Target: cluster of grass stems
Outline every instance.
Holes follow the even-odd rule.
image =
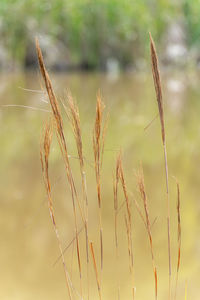
[[[80,120],[78,107],[74,101],[72,96],[69,91],[67,104],[62,102],[65,111],[72,126],[79,160],[82,192],[77,190],[76,181],[73,173],[66,139],[63,127],[63,121],[59,104],[56,96],[48,73],[45,66],[38,40],[36,40],[36,45],[38,60],[52,112],[50,119],[45,124],[41,142],[41,146],[40,150],[42,169],[47,195],[49,212],[57,240],[61,256],[57,259],[62,259],[68,295],[68,299],[90,299],[90,285],[89,270],[92,266],[95,275],[99,299],[103,299],[102,290],[102,273],[104,269],[104,240],[102,222],[102,186],[101,173],[104,151],[104,144],[108,119],[104,112],[104,103],[102,102],[100,93],[97,94],[96,115],[94,124],[93,135],[94,170],[95,172],[99,222],[99,245],[94,245],[94,243],[90,238],[88,223],[88,207],[89,203],[88,198],[86,174]],[[64,164],[72,201],[75,235],[73,239],[65,249],[63,248],[58,229],[53,205],[51,185],[49,173],[49,158],[53,131],[55,133],[58,141]],[[121,152],[117,155],[115,171],[113,175],[114,222],[114,235],[116,258],[116,265],[119,260],[119,240],[118,236],[119,228],[119,212],[123,210],[127,239],[127,245],[132,291],[132,299],[136,299],[136,293],[134,267],[133,238],[132,209],[130,198],[130,194],[127,187]],[[169,266],[168,273],[169,279],[168,300],[176,299],[181,252],[181,231],[180,208],[180,191],[178,181],[177,184],[177,211],[178,227],[177,266],[174,292],[172,292],[171,251],[170,218],[170,208],[168,174],[167,153],[162,91],[156,49],[152,38],[150,34],[150,47],[151,53],[152,71],[161,126],[161,135],[163,147],[166,183],[167,230],[168,246],[168,258]],[[145,187],[142,164],[140,168],[136,174],[138,187],[143,205],[142,210],[137,200],[133,197],[134,206],[142,220],[148,237],[151,255],[154,280],[155,300],[158,300],[158,275],[154,250],[152,231],[151,229],[152,225],[148,207],[148,199]],[[76,255],[80,284],[79,290],[75,289],[69,270],[65,262],[64,253],[74,242],[76,246]],[[80,232],[85,231],[85,262],[81,258],[81,249],[79,240]],[[117,288],[116,295],[112,298],[120,300],[120,286],[119,269],[117,275]],[[124,201],[119,206],[119,187],[123,195]],[[83,264],[86,264],[87,274],[83,282]],[[81,218],[82,225],[81,229],[78,229],[78,218]],[[87,282],[87,292],[83,292],[83,283]],[[97,257],[94,249],[97,248],[100,253]],[[96,258],[100,256],[100,261]]]

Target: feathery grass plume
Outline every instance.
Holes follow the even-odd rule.
[[[178,247],[177,264],[176,278],[175,291],[175,295],[174,299],[176,300],[177,291],[178,279],[179,272],[180,266],[181,250],[181,224],[180,207],[180,189],[178,181],[176,182],[177,188],[177,214],[178,230]]]
[[[76,143],[79,160],[80,164],[80,167],[82,186],[84,200],[83,207],[85,207],[85,226],[86,246],[87,264],[88,294],[88,300],[89,298],[89,255],[88,250],[89,246],[88,233],[88,202],[87,189],[86,178],[84,162],[83,151],[83,147],[81,131],[80,120],[79,111],[78,107],[74,101],[72,96],[70,92],[68,91],[67,95],[68,101],[68,107],[64,106],[64,107],[69,118],[71,123]]]
[[[96,278],[97,286],[99,295],[99,299],[101,300],[102,299],[101,294],[101,285],[98,274],[97,266],[94,252],[93,244],[94,243],[90,242],[90,247],[93,263],[94,269]]]
[[[78,198],[74,181],[70,164],[69,159],[68,151],[63,128],[63,123],[58,102],[55,94],[53,88],[50,78],[46,70],[41,50],[39,44],[38,40],[36,38],[36,47],[38,59],[39,64],[41,73],[44,80],[46,89],[49,99],[53,114],[56,133],[60,148],[65,166],[66,171],[71,193],[72,199],[74,216],[76,236],[76,241],[77,259],[79,268],[81,295],[82,297],[82,282],[81,267],[80,254],[78,234],[77,223],[77,217],[75,201],[76,200],[78,205],[83,222],[85,223],[84,218],[79,199]]]
[[[164,116],[163,105],[162,92],[160,74],[158,64],[158,59],[155,45],[151,35],[150,33],[150,43],[151,53],[152,71],[154,81],[154,85],[156,94],[157,101],[159,112],[160,119],[161,125],[162,139],[164,145],[165,142],[165,133]]]
[[[101,259],[101,271],[103,268],[103,235],[101,211],[102,202],[101,195],[101,170],[103,158],[104,144],[105,139],[106,123],[103,124],[103,113],[105,106],[101,99],[101,96],[99,92],[97,95],[96,111],[96,115],[94,127],[93,138],[93,148],[95,164],[96,183],[97,189],[98,204],[99,210],[99,215],[100,237]]]
[[[40,154],[41,163],[44,182],[45,184],[47,195],[49,212],[53,225],[59,247],[60,253],[61,253],[62,261],[64,269],[66,282],[69,298],[70,300],[72,299],[71,282],[68,271],[67,270],[64,258],[64,256],[60,239],[56,223],[51,193],[51,187],[49,175],[49,159],[50,149],[52,137],[52,128],[50,123],[46,123],[43,141],[41,141]]]
[[[167,224],[168,246],[168,250],[169,272],[169,299],[171,299],[171,246],[170,225],[170,208],[169,193],[168,172],[167,154],[166,143],[166,138],[164,120],[164,112],[163,107],[162,92],[160,76],[158,64],[158,59],[154,42],[150,33],[150,46],[151,52],[152,72],[153,76],[156,95],[159,112],[161,126],[161,130],[163,149],[164,153],[165,169],[166,186],[167,202]]]
[[[71,123],[76,143],[79,160],[80,166],[83,193],[85,202],[85,218],[86,224],[87,226],[88,210],[88,200],[87,191],[86,178],[84,161],[83,152],[83,147],[81,131],[80,120],[79,111],[78,107],[74,101],[72,96],[70,92],[69,91],[67,95],[68,101],[68,107],[64,106],[66,112],[68,116]]]
[[[151,252],[152,261],[153,269],[155,284],[155,300],[157,299],[157,268],[155,262],[153,246],[153,243],[151,229],[151,225],[149,215],[148,205],[147,201],[147,197],[145,189],[144,180],[143,170],[141,166],[141,170],[138,173],[137,177],[138,181],[138,185],[141,196],[143,203],[145,213],[146,223],[146,227],[149,239]]]
[[[78,107],[74,100],[70,91],[68,89],[67,94],[67,101],[68,107],[64,106],[66,113],[70,120],[75,138],[80,164],[81,169],[85,168],[84,167],[83,149],[82,138],[80,122],[80,118],[79,111]]]

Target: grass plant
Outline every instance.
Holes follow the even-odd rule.
[[[92,280],[90,280],[90,270],[93,269],[95,276],[99,298],[100,300],[104,299],[103,292],[103,282],[102,277],[104,270],[104,249],[106,245],[104,241],[102,217],[102,177],[101,170],[103,161],[105,137],[107,125],[107,119],[104,115],[105,106],[102,100],[100,93],[97,94],[96,113],[93,132],[93,146],[94,160],[93,169],[95,177],[98,209],[98,227],[99,243],[95,243],[92,239],[89,224],[89,209],[91,201],[88,196],[87,179],[85,164],[84,146],[82,141],[81,124],[78,107],[69,91],[67,94],[67,103],[62,103],[71,125],[75,140],[79,162],[81,185],[81,190],[77,188],[77,179],[73,173],[73,169],[69,154],[59,102],[56,97],[50,78],[45,66],[38,40],[36,40],[36,47],[39,64],[52,112],[51,117],[45,125],[44,132],[41,143],[41,161],[44,181],[48,198],[48,202],[49,212],[57,239],[63,265],[64,269],[69,299],[92,299],[90,295]],[[133,233],[134,229],[133,210],[137,211],[143,222],[148,237],[152,262],[154,279],[154,288],[155,300],[159,299],[158,271],[156,263],[156,252],[153,243],[152,223],[148,206],[148,196],[145,188],[143,171],[142,166],[136,174],[139,193],[143,205],[143,209],[136,198],[129,191],[125,175],[121,151],[117,156],[115,169],[113,177],[113,197],[114,201],[113,214],[114,219],[113,228],[113,238],[115,247],[116,259],[116,294],[113,299],[122,299],[120,293],[120,271],[118,267],[119,260],[124,258],[120,257],[119,245],[120,247],[119,231],[122,227],[120,214],[124,215],[125,225],[123,229],[127,237],[128,265],[130,276],[132,300],[137,299],[135,280],[134,262],[135,262]],[[66,247],[63,246],[59,236],[59,230],[56,224],[56,220],[53,201],[51,191],[51,183],[49,173],[49,159],[52,136],[54,131],[61,151],[67,179],[72,201],[75,235]],[[158,65],[158,59],[154,42],[150,34],[150,46],[151,52],[152,70],[161,126],[161,134],[164,156],[166,184],[168,257],[169,267],[169,289],[168,298],[171,299],[172,295],[172,282],[171,262],[170,207],[166,140],[161,82]],[[77,271],[79,275],[80,283],[78,290],[71,279],[69,268],[66,264],[64,254],[68,248],[75,243],[76,247]],[[178,247],[177,270],[175,276],[174,300],[177,296],[177,288],[180,265],[181,243],[180,191],[179,185],[177,181],[177,209],[178,231]],[[82,231],[85,231],[85,252],[80,242],[79,238]],[[78,229],[78,223],[82,224],[81,229]],[[86,276],[84,271],[86,267]]]

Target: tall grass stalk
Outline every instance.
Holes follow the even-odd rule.
[[[150,46],[151,54],[152,72],[154,81],[154,85],[156,94],[157,101],[159,112],[161,127],[161,134],[163,147],[165,166],[166,189],[167,214],[167,223],[168,245],[168,253],[169,273],[169,300],[171,299],[171,245],[170,224],[170,209],[169,190],[168,169],[167,157],[166,140],[165,128],[164,117],[163,103],[161,82],[158,64],[158,59],[155,45],[152,37],[150,33]]]
[[[38,59],[39,64],[41,73],[44,81],[50,104],[52,109],[53,117],[54,122],[53,122],[62,155],[66,171],[68,181],[71,193],[73,206],[74,220],[75,224],[76,240],[77,259],[79,270],[80,282],[81,296],[82,298],[82,273],[79,242],[78,233],[77,220],[77,216],[76,205],[75,200],[77,203],[79,208],[80,214],[84,223],[85,223],[85,220],[83,212],[77,193],[74,180],[70,163],[69,158],[67,144],[65,138],[63,127],[63,123],[58,102],[55,94],[53,88],[48,72],[46,70],[41,50],[39,44],[38,40],[36,38],[36,47]]]

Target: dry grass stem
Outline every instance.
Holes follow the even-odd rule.
[[[64,106],[66,112],[69,118],[75,138],[78,155],[79,160],[80,164],[81,179],[83,194],[84,202],[81,207],[84,207],[85,223],[85,233],[86,247],[87,265],[87,269],[88,289],[88,300],[89,298],[89,253],[88,248],[89,250],[88,227],[88,200],[87,191],[86,176],[84,163],[83,150],[82,136],[81,131],[80,120],[79,111],[78,107],[74,101],[72,96],[70,92],[68,91],[67,95],[68,103],[68,107]]]
[[[140,172],[139,172],[137,177],[138,179],[138,185],[141,196],[143,203],[145,215],[146,221],[146,227],[149,239],[150,245],[151,254],[152,260],[153,269],[155,285],[155,299],[157,299],[157,268],[155,262],[154,253],[152,236],[151,229],[151,225],[149,215],[148,205],[147,201],[147,197],[145,189],[144,180],[143,169],[141,168]]]
[[[93,148],[95,164],[96,183],[97,189],[98,204],[99,210],[99,224],[100,236],[101,266],[101,270],[103,270],[103,231],[102,226],[101,207],[102,203],[101,194],[101,169],[102,165],[103,157],[104,144],[106,127],[104,122],[104,126],[103,124],[103,112],[105,107],[101,99],[100,93],[99,92],[97,96],[96,111],[96,115],[94,128],[93,137]]]
[[[176,276],[175,291],[175,300],[176,300],[177,291],[178,279],[179,272],[180,266],[181,250],[181,224],[180,207],[180,189],[179,184],[180,183],[176,182],[177,188],[177,214],[178,230],[178,247],[177,264]]]
[[[74,246],[74,242],[76,239],[76,233],[75,235],[72,239],[67,245],[68,246],[65,246],[63,250],[63,255],[73,244]],[[61,258],[61,254],[56,260],[53,265],[54,266],[58,263]],[[78,236],[79,236],[81,232],[82,232],[85,227],[84,225],[83,225],[78,232]]]
[[[185,285],[185,298],[184,296],[185,300],[187,300],[187,296],[188,284],[186,280]]]
[[[115,240],[116,258],[116,264],[117,272],[116,270],[117,282],[117,288],[118,300],[120,299],[120,286],[119,281],[120,283],[119,276],[119,272],[118,263],[119,259],[118,242],[118,204],[118,193],[119,175],[119,156],[117,157],[115,174],[113,177],[113,185],[114,203],[114,232]]]
[[[159,112],[145,127],[144,130],[145,132],[153,123],[159,116]]]
[[[168,249],[169,271],[169,299],[171,299],[171,246],[170,225],[170,208],[169,193],[168,172],[167,154],[166,145],[166,139],[164,121],[164,112],[163,107],[162,92],[160,76],[158,64],[158,59],[155,45],[151,35],[150,33],[150,45],[151,53],[152,71],[154,82],[155,89],[156,93],[157,101],[159,112],[161,126],[161,130],[163,147],[164,154],[165,168],[166,188],[167,200],[167,225],[168,245]]]
[[[51,193],[51,187],[49,175],[49,159],[50,149],[52,137],[52,128],[50,123],[46,123],[43,141],[41,142],[40,155],[41,162],[44,181],[46,189],[48,202],[49,213],[51,218],[58,243],[60,252],[61,253],[62,261],[64,269],[66,282],[69,298],[70,300],[72,299],[71,282],[68,271],[67,270],[64,258],[64,256],[60,239],[56,223]]]
[[[101,286],[98,274],[97,266],[94,252],[93,244],[94,243],[90,242],[90,247],[93,263],[94,269],[96,278],[97,286],[99,295],[99,299],[101,300],[102,299],[101,294]]]
[[[114,201],[114,205],[115,221],[115,242],[117,257],[118,259],[118,244],[117,229],[117,225],[118,209],[118,190],[119,178],[119,174],[120,156],[117,157],[116,166],[115,175],[113,179],[113,185]]]
[[[132,221],[131,210],[129,198],[126,184],[124,174],[122,162],[121,154],[120,152],[118,159],[118,173],[120,174],[118,174],[122,187],[122,188],[124,195],[126,203],[126,207],[128,218],[127,222],[129,235],[130,249],[131,266],[131,270],[133,270],[133,254],[132,237]]]
[[[130,228],[127,216],[125,215],[127,214],[124,214],[124,218],[126,227],[127,238],[128,244],[128,252],[129,260],[130,264],[129,262],[130,273],[132,273],[132,252],[131,247],[130,232]]]
[[[133,268],[134,266],[133,251],[132,232],[132,222],[131,207],[127,189],[126,183],[124,175],[122,160],[121,153],[120,151],[118,158],[117,159],[117,169],[118,175],[117,173],[118,179],[121,183],[122,188],[125,200],[126,205],[126,209],[127,217],[125,214],[125,220],[127,235],[128,243],[129,263],[130,272],[132,277],[132,282],[133,288],[135,288],[134,283],[134,272]]]

